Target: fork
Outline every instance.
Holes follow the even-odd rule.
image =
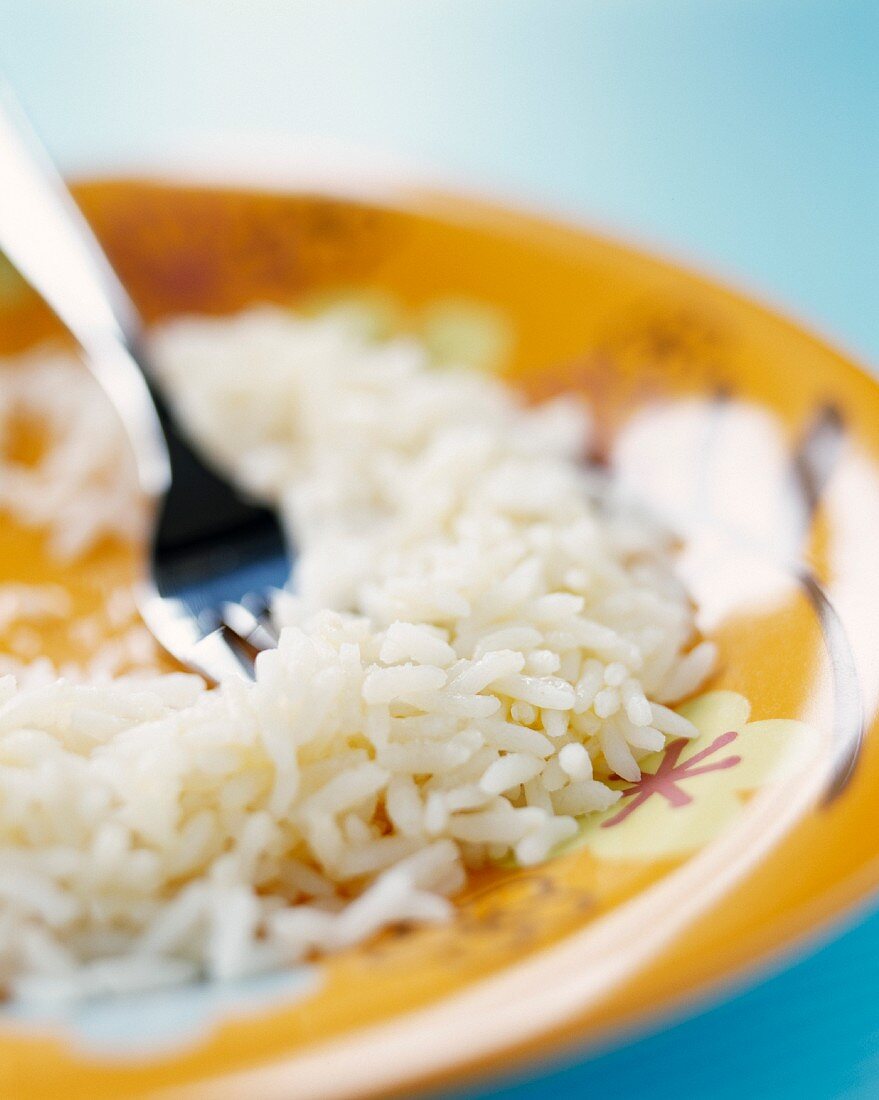
[[[152,519],[147,575],[138,588],[138,606],[144,621],[162,647],[178,661],[216,683],[229,676],[253,678],[255,655],[277,642],[268,611],[273,592],[285,586],[290,574],[291,552],[276,513],[242,497],[232,484],[194,451],[159,388],[145,348],[142,322],[99,244],[7,88],[0,86],[0,250],[52,309],[79,344],[86,364],[110,399],[123,424],[133,450],[139,487],[151,505]]]

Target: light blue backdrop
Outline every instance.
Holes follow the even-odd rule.
[[[437,167],[443,174],[543,200],[712,268],[773,299],[879,366],[879,0],[309,0],[0,0],[0,61],[25,100],[48,143],[67,166],[78,168],[147,155],[171,144],[203,143],[204,134],[281,133],[287,141],[323,136]],[[878,1097],[879,1074],[879,918],[871,917],[829,947],[747,993],[639,1044],[507,1089],[503,1096],[639,1096]]]

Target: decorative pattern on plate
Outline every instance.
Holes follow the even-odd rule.
[[[642,777],[637,783],[619,786],[625,792],[620,802],[604,813],[586,820],[578,837],[569,844],[567,850],[585,845],[599,858],[651,860],[686,855],[713,840],[737,816],[750,793],[770,783],[792,776],[816,757],[819,743],[818,733],[803,722],[780,719],[749,722],[751,704],[742,695],[729,691],[716,691],[700,696],[678,709],[701,731],[696,739],[673,741],[663,753],[657,753],[642,762]]]
[[[2,1014],[2,1023],[45,1029],[48,1024],[60,1025],[81,1051],[95,1055],[136,1057],[163,1055],[188,1047],[211,1032],[223,1018],[265,1011],[281,1005],[287,1007],[312,993],[320,982],[319,971],[310,965],[231,982],[199,982],[171,988],[112,997],[104,997],[49,1009],[44,1005],[11,1004]]]

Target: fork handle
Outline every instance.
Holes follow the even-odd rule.
[[[153,395],[139,364],[140,322],[136,311],[93,234],[6,85],[0,81],[0,250],[41,296],[82,346],[87,364],[118,411],[133,446],[141,490],[153,498],[162,494],[171,482],[168,454]]]

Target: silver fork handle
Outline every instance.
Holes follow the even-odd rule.
[[[6,85],[0,82],[0,249],[81,344],[87,364],[117,410],[133,447],[140,487],[148,496],[157,497],[166,490],[171,479],[167,451],[159,419],[135,353],[140,340],[140,322],[136,311],[96,239]]]

